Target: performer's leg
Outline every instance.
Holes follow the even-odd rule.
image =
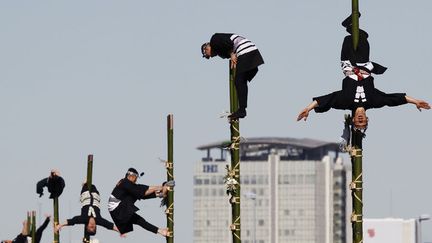
[[[136,213],[132,216],[132,220],[133,224],[134,224],[138,225],[147,230],[154,233],[155,234],[157,234],[158,230],[158,227],[155,226],[148,222],[143,218],[137,214]]]
[[[238,73],[240,74],[236,74],[235,83],[235,85],[237,93],[239,105],[239,110],[246,110],[247,106],[248,86],[247,81],[248,83],[247,74],[248,73]]]

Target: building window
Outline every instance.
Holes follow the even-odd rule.
[[[211,185],[216,185],[217,183],[217,177],[213,176],[211,178]]]
[[[251,178],[251,184],[255,185],[257,182],[257,180],[256,175],[252,175]]]
[[[258,226],[264,226],[264,220],[260,219],[259,221],[258,219]]]
[[[315,184],[315,176],[313,175],[306,175],[305,178],[305,184]]]
[[[263,185],[264,183],[264,176],[262,175],[258,175],[258,179],[257,183],[260,185]]]
[[[249,184],[249,176],[248,175],[244,175],[243,177],[242,175],[243,181],[244,184]]]
[[[197,185],[201,185],[202,183],[202,179],[195,177],[194,184]]]

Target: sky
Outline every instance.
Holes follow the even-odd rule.
[[[345,33],[339,23],[351,12],[351,0],[324,1],[318,0],[302,1],[280,0],[258,1],[205,1],[191,0],[153,1],[115,0],[72,1],[24,0],[12,1],[0,0],[0,191],[2,195],[0,211],[0,239],[14,238],[18,233],[27,210],[50,213],[53,206],[47,195],[39,199],[35,191],[36,181],[48,176],[51,167],[59,169],[66,181],[66,187],[60,199],[60,221],[80,213],[79,195],[81,184],[85,180],[87,154],[94,154],[94,180],[105,203],[116,183],[130,166],[146,173],[138,182],[156,186],[166,178],[165,168],[158,158],[166,159],[166,115],[174,114],[175,210],[176,242],[192,242],[193,223],[192,186],[193,166],[204,155],[196,146],[229,138],[229,125],[219,114],[229,108],[228,77],[228,62],[219,58],[202,59],[198,48],[216,32],[237,33],[255,42],[264,57],[265,63],[249,86],[248,116],[240,124],[242,137],[269,136],[318,139],[326,141],[338,141],[346,111],[332,110],[324,114],[311,113],[307,122],[295,122],[297,115],[314,97],[340,89],[343,74],[340,69],[340,49]],[[364,145],[363,171],[364,185],[364,214],[366,218],[400,217],[415,218],[422,214],[432,214],[432,193],[429,180],[432,167],[429,157],[432,111],[418,112],[413,105],[368,111],[370,122]],[[360,26],[370,33],[371,59],[389,68],[384,75],[376,76],[375,86],[384,92],[404,92],[414,97],[432,102],[430,72],[432,48],[432,33],[429,29],[432,2],[428,0],[400,1],[381,0],[377,1],[360,1]],[[99,229],[97,238],[104,243],[145,241],[158,243],[166,240],[137,227],[126,239],[120,239],[115,232]],[[159,227],[165,225],[165,215],[157,200],[137,202],[142,216]],[[62,242],[80,242],[83,227],[67,227],[61,231]],[[432,222],[426,221],[423,225],[424,240],[432,243]],[[52,229],[46,229],[42,242],[52,241]],[[111,220],[107,210],[102,210],[102,215]]]

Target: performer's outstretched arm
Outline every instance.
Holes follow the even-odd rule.
[[[306,121],[310,111],[319,105],[318,104],[318,103],[315,99],[313,102],[309,104],[306,108],[301,111],[297,118],[297,121],[299,121],[303,119],[305,120],[303,121]]]
[[[55,232],[57,232],[61,230],[64,226],[71,226],[77,224],[86,224],[87,220],[86,222],[85,218],[80,215],[79,215],[67,220],[64,223],[55,225],[55,229],[54,227]]]
[[[148,196],[154,193],[156,193],[156,195],[157,197],[159,193],[163,190],[163,186],[149,186],[148,190],[145,192],[145,196]]]
[[[117,226],[116,228],[114,224],[114,223],[111,222],[102,217],[99,217],[96,222],[96,224],[101,226],[109,230],[117,231],[118,232]]]
[[[425,101],[417,99],[407,96],[405,96],[407,102],[412,104],[416,105],[417,109],[420,111],[422,110],[420,109],[425,109],[429,110],[431,108],[429,104]]]
[[[36,240],[35,238],[36,243],[39,243],[42,237],[42,234],[44,230],[45,230],[49,223],[51,219],[51,216],[50,215],[46,215],[45,214],[46,218],[43,224],[41,226],[40,225],[36,231]]]

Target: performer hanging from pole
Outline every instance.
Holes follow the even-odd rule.
[[[65,182],[63,178],[61,176],[59,171],[52,169],[50,173],[50,176],[41,180],[37,183],[37,187],[36,190],[40,197],[44,196],[43,195],[44,187],[48,187],[48,192],[50,192],[50,198],[52,199],[60,196],[62,193],[65,186]]]
[[[235,34],[217,33],[211,37],[210,42],[204,43],[201,47],[201,51],[204,58],[208,59],[215,56],[218,56],[225,59],[230,57],[231,61],[231,68],[236,68],[235,85],[238,97],[239,109],[230,115],[229,118],[233,120],[246,117],[246,113],[248,93],[248,83],[254,78],[258,71],[258,66],[265,63],[258,49],[254,43],[243,37]]]
[[[31,240],[32,232],[28,232],[28,222],[26,219],[23,223],[23,225],[22,232],[13,240],[3,240],[2,243],[24,243],[31,242]],[[42,236],[43,232],[46,228],[50,221],[51,217],[50,215],[46,215],[45,214],[46,218],[44,222],[41,226],[39,226],[35,233],[35,241],[36,243],[40,243]]]
[[[134,205],[137,200],[143,200],[157,197],[162,198],[167,196],[168,186],[149,186],[141,184],[135,184],[140,175],[135,168],[129,168],[124,178],[119,181],[113,190],[108,203],[108,208],[112,218],[120,233],[123,234],[133,231],[133,224],[138,225],[147,230],[156,234],[159,234],[166,237],[168,234],[168,228],[159,228],[146,221],[146,220],[136,213],[139,209]]]
[[[77,224],[85,224],[85,238],[88,239],[92,236],[96,234],[97,228],[97,224],[109,230],[113,230],[119,232],[116,226],[111,222],[102,217],[100,210],[100,195],[95,185],[91,185],[91,191],[89,191],[86,183],[83,183],[80,199],[81,205],[81,214],[72,218],[67,220],[62,224],[57,225],[55,229],[58,231],[65,226],[71,226]]]
[[[375,88],[373,74],[381,74],[385,72],[386,68],[376,63],[369,61],[369,55],[370,49],[368,39],[368,34],[364,31],[360,29],[358,49],[354,51],[351,34],[345,38],[342,46],[341,57],[341,64],[343,72],[346,77],[343,79],[342,90],[336,91],[329,94],[313,98],[313,102],[300,112],[297,118],[297,121],[304,119],[306,121],[310,111],[313,109],[318,113],[326,112],[332,108],[352,111],[353,123],[354,127],[364,132],[367,128],[368,122],[368,118],[366,115],[366,109],[377,108],[388,106],[392,107],[409,103],[414,104],[421,112],[421,109],[430,109],[430,105],[425,101],[413,98],[403,93],[393,93],[387,94]],[[342,24],[350,34],[351,16],[342,22]]]

